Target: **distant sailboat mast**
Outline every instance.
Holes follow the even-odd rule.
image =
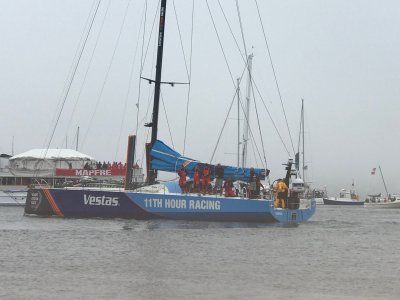
[[[305,176],[305,145],[304,120],[304,99],[302,99],[301,119],[302,123],[302,164],[303,182],[305,182],[306,181]]]
[[[381,167],[379,164],[379,168],[382,179],[386,193],[388,201],[389,199],[389,195],[386,185],[383,175],[381,168]]]
[[[78,125],[77,130],[77,132],[76,137],[77,135],[76,140],[76,151],[78,151],[79,139],[79,132],[80,128]]]
[[[248,78],[247,80],[246,95],[245,110],[244,115],[245,119],[244,121],[243,138],[242,159],[242,168],[245,168],[247,164],[248,141],[249,139],[249,113],[250,107],[251,89],[252,79],[251,75],[252,69],[252,64],[253,54],[250,54],[247,59]]]
[[[307,167],[305,164],[305,141],[304,120],[304,99],[302,99],[301,111],[300,120],[300,125],[298,143],[297,153],[295,155],[295,163],[298,176],[303,179],[303,182],[305,182],[305,169],[306,171]],[[302,167],[301,165],[302,170],[300,170],[300,147],[302,147],[301,155],[302,157]]]

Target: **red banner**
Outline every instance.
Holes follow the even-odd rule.
[[[79,169],[56,169],[56,173],[55,176],[62,177],[79,177],[86,176],[95,177],[116,176],[121,177],[121,176],[125,177],[126,169],[117,169],[111,168],[113,169],[97,169],[93,170]]]

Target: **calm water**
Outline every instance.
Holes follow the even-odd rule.
[[[31,217],[23,216],[23,208],[0,207],[0,299],[271,299],[400,299],[400,210],[378,210],[359,207],[337,207],[319,206],[311,222],[294,227],[232,223],[212,223],[173,221],[96,220]]]

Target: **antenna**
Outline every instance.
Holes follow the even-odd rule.
[[[76,147],[76,151],[78,151],[79,137],[79,132],[80,128],[78,125],[77,130],[77,134]]]

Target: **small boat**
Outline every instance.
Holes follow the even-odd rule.
[[[17,190],[0,190],[0,206],[25,206],[26,199],[27,195],[27,189],[19,189]]]
[[[390,195],[388,192],[381,167],[379,165],[379,169],[384,187],[386,192],[387,197],[381,197],[381,194],[375,195],[369,195],[364,204],[364,207],[371,208],[400,208],[400,196],[398,195]],[[375,173],[375,167],[371,173],[373,176]]]
[[[359,200],[359,196],[356,194],[355,190],[350,190],[342,189],[339,193],[338,197],[335,197],[323,198],[324,205],[363,205],[365,201]]]
[[[364,207],[369,208],[400,208],[400,196],[396,195],[394,195],[388,198],[372,197],[367,199],[364,203]]]

